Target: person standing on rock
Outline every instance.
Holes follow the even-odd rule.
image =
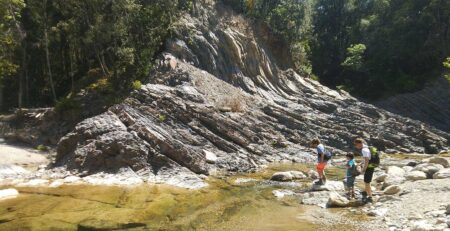
[[[346,156],[347,161],[346,166],[347,169],[346,174],[346,183],[347,193],[348,199],[352,199],[355,198],[354,184],[356,175],[355,172],[357,171],[355,162],[354,161],[354,154],[352,153],[347,153]]]
[[[316,167],[319,177],[319,181],[316,182],[316,184],[322,185],[326,183],[325,169],[328,161],[331,155],[325,148],[318,138],[316,138],[311,141],[311,146],[315,148],[316,148],[318,159]]]
[[[372,194],[371,183],[373,176],[375,167],[369,164],[371,157],[371,152],[369,148],[365,143],[365,142],[362,138],[358,138],[354,140],[354,145],[356,149],[360,151],[363,158],[363,161],[361,169],[361,173],[364,174],[364,178],[365,188],[366,197],[363,197],[363,202],[367,203],[371,203],[373,202],[372,198]]]

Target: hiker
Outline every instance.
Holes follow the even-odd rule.
[[[354,140],[354,145],[356,149],[360,151],[363,158],[363,162],[361,166],[361,174],[364,174],[365,191],[365,195],[363,195],[363,203],[371,203],[373,202],[372,198],[372,194],[371,183],[373,176],[375,168],[379,165],[380,161],[378,153],[376,148],[367,146],[362,138],[358,138]]]
[[[347,195],[348,199],[356,198],[355,197],[354,184],[356,176],[360,174],[359,173],[356,165],[354,159],[354,155],[353,153],[349,153],[347,154],[346,155],[347,162],[346,165],[347,170],[346,173],[346,183]]]
[[[319,175],[319,181],[315,182],[317,183],[315,184],[322,185],[326,183],[326,178],[324,170],[325,170],[327,163],[327,162],[331,157],[331,153],[325,149],[324,145],[322,144],[318,138],[316,138],[311,141],[311,147],[316,148],[318,159],[316,167],[317,171]]]

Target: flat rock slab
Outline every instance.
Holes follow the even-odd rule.
[[[311,189],[313,191],[343,191],[345,190],[345,186],[344,186],[343,182],[339,181],[327,181],[324,185],[320,185],[314,184],[313,185]]]
[[[19,193],[16,189],[10,188],[12,189],[8,189],[0,190],[0,200],[11,199],[16,197],[20,194]]]

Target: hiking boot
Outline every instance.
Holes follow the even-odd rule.
[[[323,181],[321,179],[317,181],[313,184],[318,185],[324,185]]]
[[[362,193],[361,191],[362,198],[364,198],[364,200],[367,196],[367,192],[363,191]]]
[[[363,198],[363,202],[366,204],[369,203],[373,203],[373,201],[372,197],[368,197],[364,199]]]

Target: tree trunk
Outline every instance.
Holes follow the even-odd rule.
[[[26,36],[26,34],[19,22],[16,18],[15,15],[14,10],[13,10],[11,5],[9,3],[8,8],[8,9],[13,18],[14,24],[19,34],[21,42],[22,48],[22,68],[21,73],[19,77],[19,83],[18,102],[18,107],[20,108],[22,107],[23,99],[23,85],[24,73],[25,73],[24,69],[24,65],[26,61],[26,46],[23,44],[25,40]]]
[[[44,0],[44,19],[45,21],[44,36],[46,61],[48,70],[50,85],[54,102],[56,102],[57,101],[56,96],[52,73],[51,66],[49,51],[48,44],[49,46],[48,33],[48,27],[47,8],[47,0]]]

